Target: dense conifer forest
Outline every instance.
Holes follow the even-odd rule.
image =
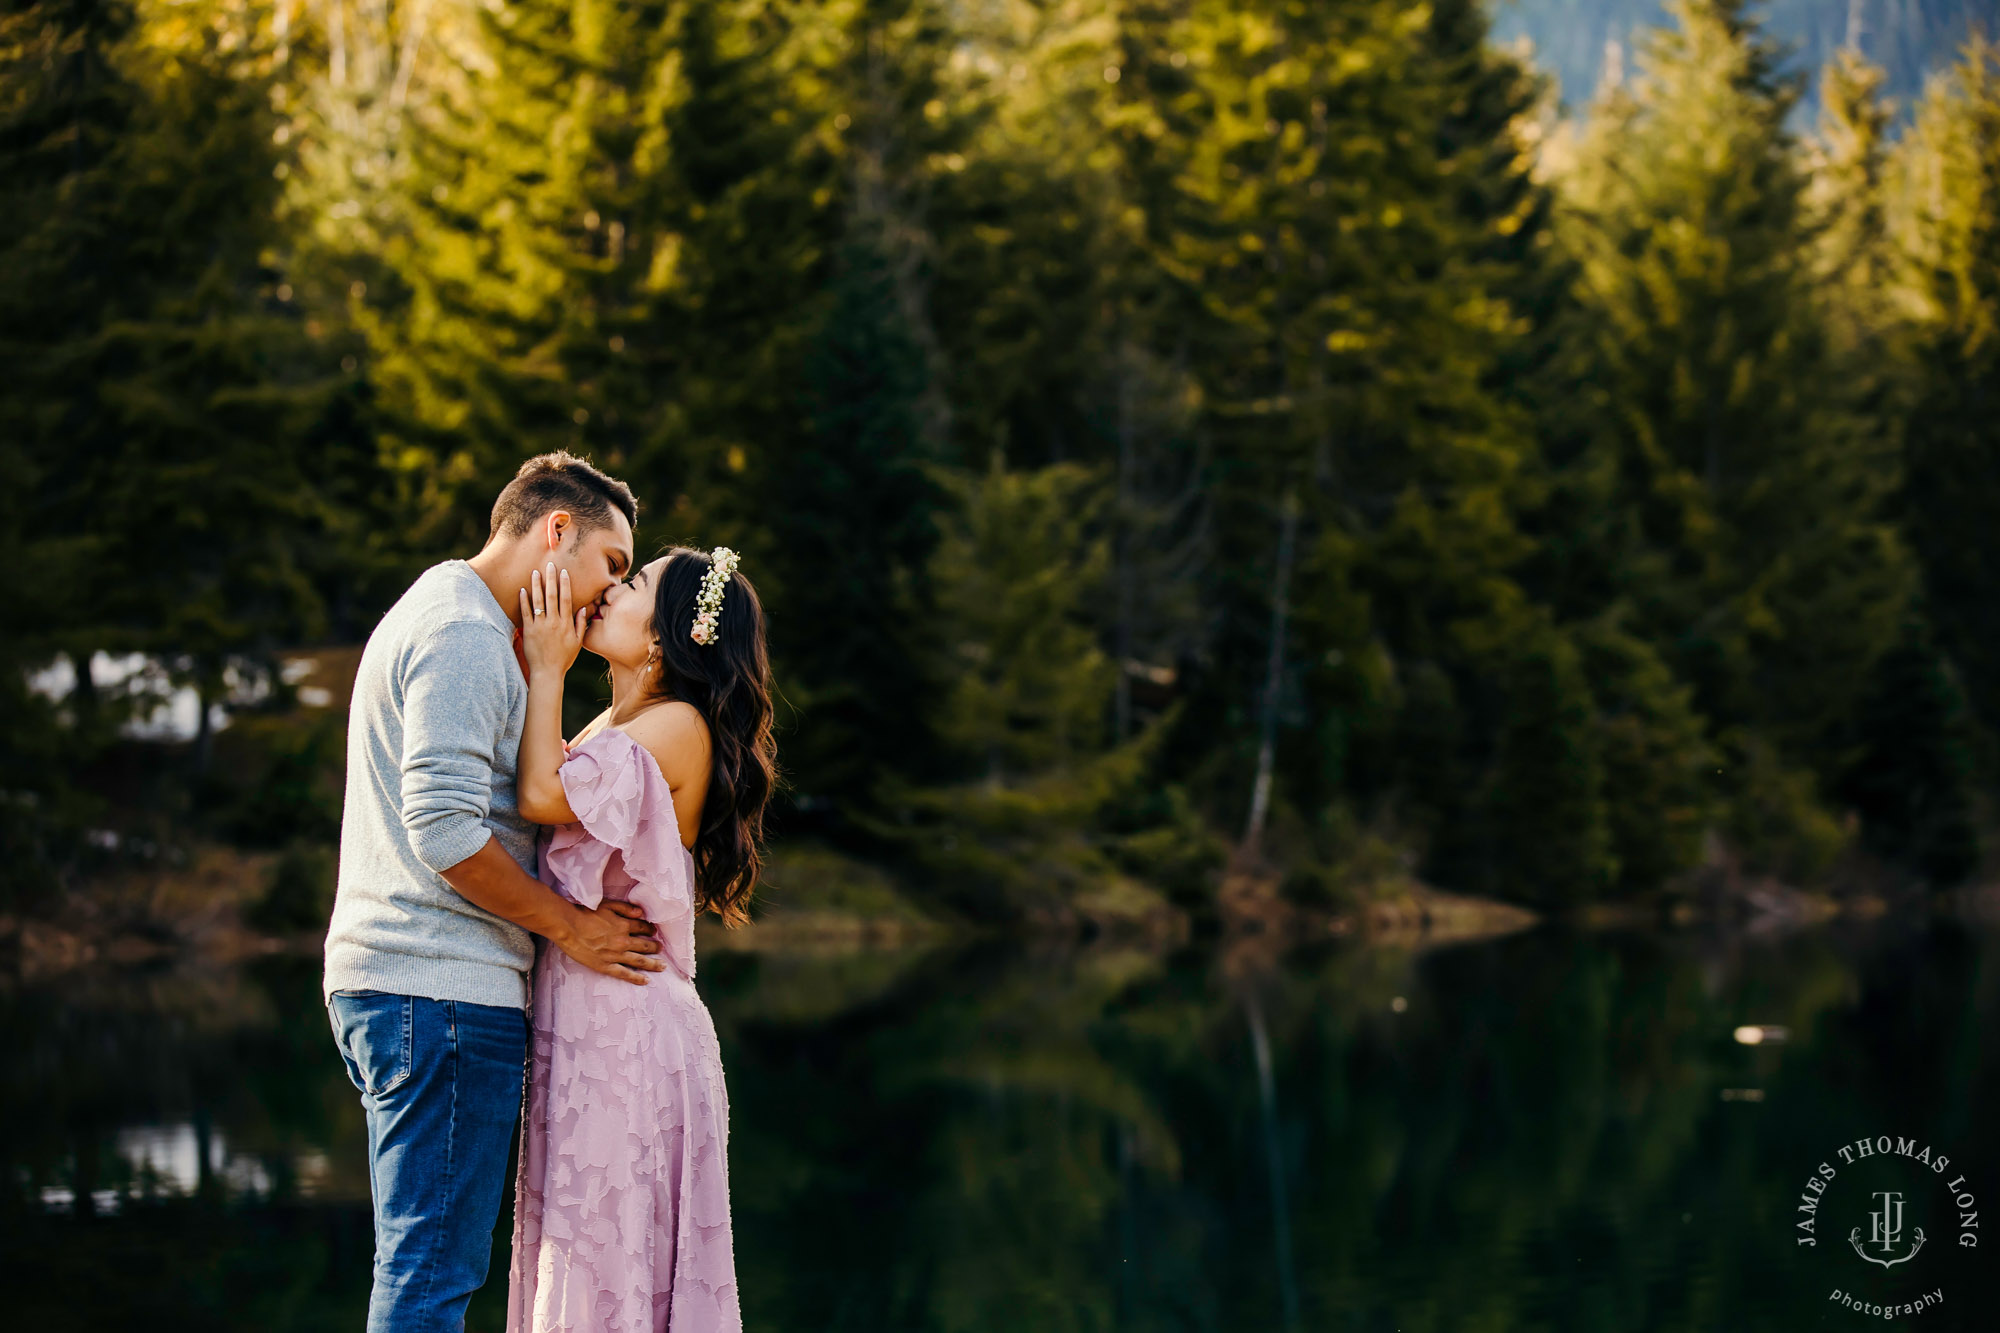
[[[985,920],[1019,919],[1114,876],[1201,904],[1229,856],[1269,868],[1297,902],[1348,902],[1399,876],[1550,908],[1651,895],[1707,861],[1807,884],[1846,864],[1943,887],[1977,872],[1996,772],[2000,668],[2000,50],[1947,30],[1929,82],[1843,49],[1809,71],[1737,0],[1676,0],[1589,99],[1561,109],[1542,70],[1493,36],[1478,0],[822,0],[8,1],[0,15],[0,532],[22,588],[0,654],[0,814],[14,899],[81,872],[118,819],[279,845],[326,841],[338,734],[258,722],[286,701],[285,652],[359,640],[417,569],[482,542],[491,495],[526,454],[567,447],[626,477],[643,498],[640,542],[736,546],[769,608],[783,699],[784,831],[909,869],[942,906]],[[230,731],[140,762],[120,732],[129,694],[73,669],[100,654],[139,654],[208,701],[245,700]],[[73,689],[30,689],[66,662]]]

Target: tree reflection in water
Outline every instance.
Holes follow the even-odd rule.
[[[1797,1185],[1834,1146],[1869,1132],[1919,1133],[1950,1147],[1971,1178],[2000,1187],[1985,1129],[1999,1090],[1981,1029],[1995,1018],[1994,938],[1943,924],[1757,941],[1545,933],[1418,954],[1348,946],[1292,954],[982,945],[962,950],[810,956],[712,953],[702,977],[723,1038],[732,1102],[732,1184],[747,1327],[770,1330],[1140,1330],[1357,1329],[1792,1330],[1818,1324],[1827,1293],[1791,1242]],[[19,1328],[357,1330],[367,1294],[369,1243],[361,1114],[328,1039],[314,963],[276,960],[250,968],[68,978],[54,986],[0,988],[0,1118],[7,1182],[0,1208],[0,1277]],[[1979,1274],[1954,1255],[1963,1300],[1924,1317],[1931,1329],[1984,1327]],[[1785,1046],[1740,1047],[1729,1036],[1743,1022],[1790,1027]],[[496,1285],[474,1306],[472,1329],[496,1329],[505,1301]]]

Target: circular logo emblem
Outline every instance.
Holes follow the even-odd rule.
[[[1944,1307],[1951,1298],[1947,1280],[1957,1266],[1952,1256],[1977,1251],[1980,1229],[1977,1195],[1970,1180],[1952,1166],[1950,1155],[1914,1138],[1879,1136],[1841,1145],[1807,1176],[1794,1214],[1796,1247],[1813,1252],[1820,1275],[1832,1284],[1827,1301],[1876,1320],[1917,1316]]]

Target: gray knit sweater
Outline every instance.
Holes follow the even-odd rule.
[[[362,655],[351,704],[337,893],[325,950],[324,992],[359,989],[516,1008],[526,1007],[534,944],[528,932],[472,904],[448,885],[438,873],[468,858],[492,837],[533,874],[535,828],[517,814],[515,773],[526,707],[526,684],[513,650],[514,625],[469,563],[453,560],[427,570],[380,621]]]

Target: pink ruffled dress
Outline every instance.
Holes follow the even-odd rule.
[[[542,850],[542,877],[572,901],[593,908],[606,898],[635,901],[656,925],[667,969],[640,986],[589,971],[557,949],[543,946],[535,969],[531,1065],[517,1182],[508,1326],[511,1333],[704,1333],[741,1330],[726,1173],[727,1103],[716,1033],[695,987],[693,861],[681,841],[669,787],[649,752],[621,731],[607,728],[572,749],[559,773],[577,822],[555,829]]]

